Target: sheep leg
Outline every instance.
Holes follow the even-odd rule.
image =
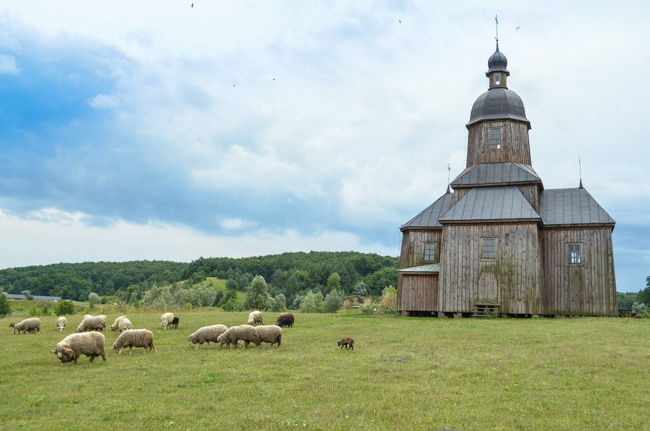
[[[129,346],[130,350],[130,354],[129,352],[130,356],[132,353],[132,347],[134,346]]]
[[[104,350],[102,350],[101,354],[103,361],[106,361],[107,360],[106,355]]]
[[[91,363],[93,362],[96,355],[92,354],[90,356],[89,362]]]

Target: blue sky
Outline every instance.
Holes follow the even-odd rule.
[[[203,1],[156,1],[93,3],[77,1],[15,2],[0,9],[0,268],[66,262],[147,259],[190,261],[199,257],[239,257],[303,250],[353,250],[398,256],[401,236],[398,228],[441,195],[446,189],[448,164],[453,178],[465,168],[466,124],[474,100],[486,90],[487,59],[494,51],[494,14],[499,14],[500,49],[509,59],[509,88],[522,96],[531,125],[532,164],[547,188],[577,187],[581,157],[583,185],[618,223],[613,234],[618,291],[639,291],[650,273],[650,188],[648,130],[650,9],[644,2],[571,2],[475,2]]]

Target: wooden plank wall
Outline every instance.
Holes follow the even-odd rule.
[[[531,161],[528,129],[528,125],[524,123],[516,121],[485,121],[480,123],[470,126],[468,133],[468,144],[467,167],[471,167],[480,163],[493,163],[510,162],[531,165]],[[490,150],[489,145],[489,136],[488,129],[497,127],[502,127],[501,142],[501,149],[497,150]]]
[[[526,199],[531,205],[538,213],[540,212],[539,193],[539,187],[536,183],[535,185],[518,186],[519,191],[521,192]]]
[[[438,274],[400,274],[398,282],[400,288],[398,291],[398,311],[438,311]]]
[[[612,228],[608,227],[584,228],[544,229],[540,231],[543,254],[542,259],[545,276],[542,287],[542,309],[544,314],[575,315],[599,315],[614,316],[618,314],[612,240],[611,236]],[[582,264],[577,265],[568,263],[568,244],[581,244]]]
[[[441,244],[442,228],[441,229],[424,231],[418,230],[410,230],[403,233],[402,246],[400,257],[399,269],[409,268],[424,265],[428,263],[436,263],[440,261],[440,248]],[[435,243],[435,262],[424,262],[424,245],[430,242]]]
[[[540,293],[541,287],[539,240],[536,223],[516,224],[446,225],[443,229],[440,276],[439,311],[450,312],[471,312],[473,305],[478,302],[498,302],[501,306],[501,313],[518,314],[539,314],[541,307]],[[496,260],[481,260],[482,238],[496,238]],[[492,277],[484,276],[483,273],[492,273],[496,279],[496,298],[482,298],[481,295],[494,290]]]

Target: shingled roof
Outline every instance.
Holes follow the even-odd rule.
[[[466,169],[457,177],[452,181],[450,185],[455,188],[462,186],[491,185],[503,185],[511,183],[518,183],[516,184],[541,182],[540,178],[531,166],[517,163],[482,163]]]
[[[529,203],[516,186],[508,186],[506,187],[492,187],[476,188],[471,190],[457,203],[438,220],[442,222],[485,221],[492,220],[505,221],[534,220],[539,220],[540,216]]]
[[[446,193],[412,219],[403,225],[400,230],[423,228],[442,227],[438,220],[440,216],[449,210],[453,197],[453,193]]]
[[[544,190],[540,196],[540,210],[542,221],[545,226],[559,225],[579,225],[588,224],[613,225],[616,223],[609,215],[584,188],[570,188],[566,189],[554,189]]]

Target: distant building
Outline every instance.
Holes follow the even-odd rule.
[[[47,296],[32,295],[33,300],[43,300],[57,302],[61,300],[61,297]],[[21,294],[9,294],[5,292],[2,292],[8,299],[24,300],[28,299],[23,295]]]
[[[404,315],[464,316],[494,314],[515,316],[552,315],[588,315],[617,316],[617,302],[612,237],[615,222],[580,183],[578,188],[544,189],[542,181],[532,167],[529,142],[529,124],[521,98],[507,87],[507,59],[499,50],[497,41],[496,51],[488,60],[489,89],[475,100],[468,122],[467,168],[451,182],[447,192],[400,228],[403,233],[398,280],[398,310]]]

